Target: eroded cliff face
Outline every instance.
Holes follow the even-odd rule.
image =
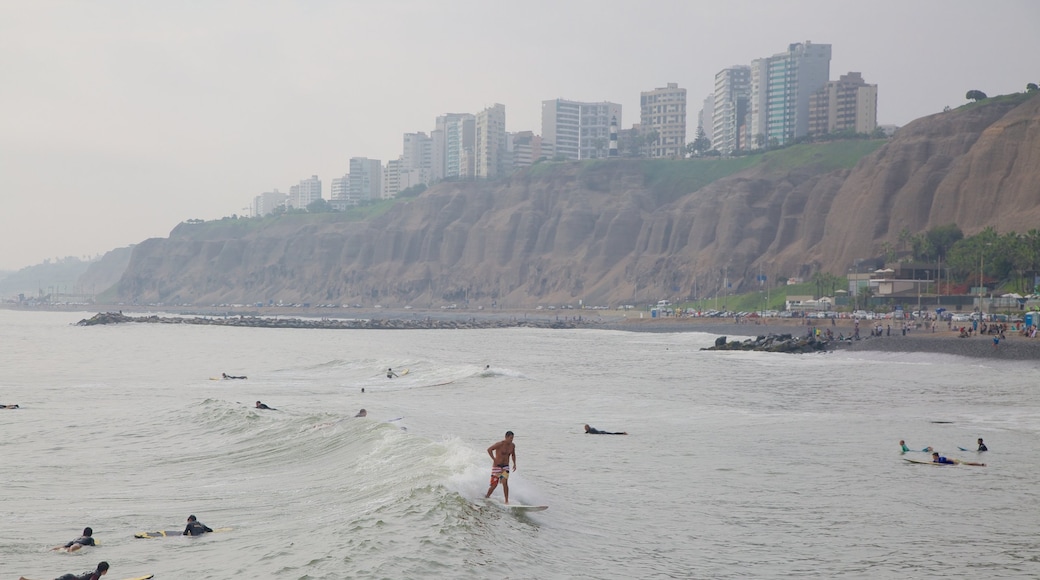
[[[778,169],[765,159],[752,168],[688,192],[677,185],[665,194],[650,180],[647,161],[630,160],[537,167],[500,182],[442,184],[372,220],[352,223],[338,216],[286,216],[260,228],[181,224],[168,239],[150,239],[136,246],[129,267],[116,288],[121,300],[175,303],[248,303],[269,301],[433,306],[467,300],[472,304],[515,306],[570,303],[613,304],[712,294],[728,280],[733,291],[753,287],[756,276],[806,276],[818,269],[841,274],[857,259],[878,257],[885,242],[895,245],[903,227],[915,232],[955,222],[969,235],[991,224],[1001,231],[1033,229],[1040,216],[1040,98],[993,104],[926,117],[903,128],[892,140],[848,170],[834,170],[809,162],[792,169]]]

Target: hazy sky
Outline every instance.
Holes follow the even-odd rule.
[[[786,50],[789,43],[808,41],[832,44],[831,79],[854,70],[879,88],[878,122],[898,125],[961,103],[968,88],[994,95],[1022,91],[1027,82],[1040,82],[1040,0],[868,0],[697,1],[693,0],[357,1],[34,1],[0,0],[0,269],[16,269],[51,258],[94,255],[168,233],[181,220],[243,214],[254,196],[277,187],[282,191],[316,173],[328,198],[332,178],[347,173],[350,156],[393,159],[401,153],[402,133],[433,130],[435,117],[448,112],[476,112],[496,102],[506,105],[507,131],[540,130],[540,102],[555,98],[622,103],[624,128],[638,121],[639,92],[675,82],[688,90],[688,140],[717,70]]]

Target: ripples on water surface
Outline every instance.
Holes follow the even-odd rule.
[[[0,311],[0,403],[20,403],[24,409],[0,412],[3,492],[0,496],[0,577],[50,578],[110,561],[114,579],[154,572],[157,578],[224,579],[238,577],[304,579],[375,578],[1019,578],[1040,576],[1037,540],[1040,412],[1036,363],[989,364],[985,361],[932,355],[851,353],[800,356],[699,351],[715,337],[701,334],[648,334],[590,330],[332,331],[141,325],[80,328],[69,324],[90,315]],[[477,500],[486,489],[490,462],[484,450],[508,429],[515,430],[519,468],[510,481],[513,502],[550,504],[546,512],[517,516]],[[977,458],[961,451],[980,437],[987,439],[986,468],[942,468],[904,463],[896,451],[901,438],[914,448],[931,445],[954,457]],[[212,527],[234,527],[232,531],[198,538],[132,539],[134,531],[181,528],[191,513]],[[103,546],[69,555],[48,550],[73,538],[88,524]],[[630,436],[584,436],[582,424],[630,432]],[[223,372],[249,375],[246,381],[212,381]],[[385,379],[386,367],[410,371],[399,379]],[[257,398],[279,411],[253,409]]]

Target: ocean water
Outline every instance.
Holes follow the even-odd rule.
[[[322,331],[159,325],[73,326],[93,313],[49,313],[0,310],[0,403],[19,403],[22,409],[0,411],[0,578],[52,578],[110,561],[114,580],[152,573],[157,579],[540,578],[1020,578],[1040,576],[1040,415],[1039,362],[1000,364],[948,356],[859,352],[806,355],[700,351],[716,337],[698,333],[636,333],[600,330]],[[550,505],[543,513],[515,514],[483,501],[491,466],[485,448],[514,430],[518,468],[510,480],[511,502]],[[936,467],[902,462],[896,442],[977,461],[976,452],[962,452],[982,436],[987,441],[986,467]],[[134,532],[182,528],[189,513],[211,527],[234,529],[196,538],[134,539]],[[77,537],[89,525],[101,546],[66,555],[49,549]],[[584,423],[629,436],[584,435]],[[223,372],[250,377],[239,381],[210,380]],[[389,381],[387,367],[409,373]],[[256,399],[279,410],[259,412]]]

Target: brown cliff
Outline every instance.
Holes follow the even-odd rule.
[[[1020,96],[926,117],[908,125],[886,144],[856,142],[802,146],[736,160],[639,161],[629,160],[539,165],[498,182],[443,183],[364,222],[328,214],[180,225],[165,239],[150,239],[136,246],[130,264],[115,290],[121,300],[191,304],[274,302],[349,303],[426,306],[465,302],[510,307],[565,303],[612,304],[711,294],[728,279],[734,291],[752,286],[759,272],[769,277],[808,275],[819,269],[842,274],[854,260],[878,256],[884,243],[896,244],[902,228],[915,232],[955,222],[969,235],[991,224],[1001,231],[1032,229],[1040,217],[1040,99]]]

